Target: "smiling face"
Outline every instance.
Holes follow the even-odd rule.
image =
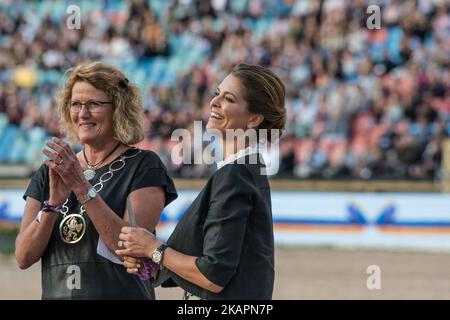
[[[247,109],[247,103],[244,98],[241,83],[239,79],[232,75],[228,75],[222,82],[216,90],[214,96],[210,103],[211,110],[211,114],[206,127],[208,129],[219,129],[225,137],[225,129],[241,129],[245,130],[249,127],[249,123],[251,120],[252,114]]]
[[[92,111],[88,111],[85,105],[79,112],[71,110],[70,115],[73,127],[76,132],[81,143],[84,144],[98,145],[105,144],[109,141],[114,139],[113,122],[113,111],[112,104],[103,104],[98,110]],[[76,82],[72,89],[71,101],[78,101],[82,103],[85,103],[89,101],[103,101],[101,102],[111,101],[107,94],[86,82]]]

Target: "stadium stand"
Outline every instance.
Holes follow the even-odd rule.
[[[147,135],[139,146],[152,149],[160,155],[175,177],[206,177],[209,168],[202,166],[176,166],[170,159],[172,131],[177,128],[190,128],[195,120],[207,120],[211,93],[232,66],[238,62],[258,63],[269,67],[282,77],[287,87],[288,124],[281,145],[282,161],[278,177],[305,179],[441,179],[442,141],[450,134],[450,4],[444,0],[379,0],[382,14],[381,30],[368,30],[366,8],[373,1],[357,0],[222,0],[200,1],[192,0],[106,1],[16,1],[0,0],[0,163],[13,164],[21,163],[35,167],[41,163],[41,149],[45,140],[54,135],[60,135],[55,107],[55,97],[65,70],[85,60],[99,59],[119,66],[142,91]],[[81,30],[71,30],[66,26],[67,6],[77,4],[81,11]]]

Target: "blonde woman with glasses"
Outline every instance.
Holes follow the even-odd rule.
[[[42,151],[48,158],[34,175],[24,195],[26,204],[19,234],[16,241],[16,258],[21,269],[26,269],[41,259],[42,266],[42,299],[154,299],[154,291],[150,281],[141,281],[138,277],[128,274],[122,265],[122,261],[113,253],[119,246],[118,236],[122,227],[130,225],[130,218],[127,208],[127,200],[136,213],[136,224],[153,233],[163,208],[177,197],[174,185],[159,157],[154,152],[141,150],[132,146],[143,139],[141,99],[137,87],[128,82],[123,73],[114,67],[100,62],[95,62],[80,65],[70,70],[59,97],[58,106],[62,125],[70,140],[84,147],[76,155],[68,143],[58,138],[53,138]]]

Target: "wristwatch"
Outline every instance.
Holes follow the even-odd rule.
[[[97,193],[97,192],[94,187],[90,187],[92,188],[89,188],[86,194],[78,197],[78,201],[83,205],[90,200],[96,197]]]
[[[163,261],[163,255],[166,248],[167,250],[167,244],[162,243],[159,247],[154,250],[151,257],[152,261],[158,265],[161,265],[162,259]]]

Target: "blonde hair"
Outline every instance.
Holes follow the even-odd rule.
[[[129,83],[122,72],[116,68],[103,62],[91,62],[84,63],[66,71],[66,80],[63,87],[58,96],[58,111],[61,117],[61,126],[71,140],[78,143],[79,138],[73,126],[70,115],[70,108],[68,104],[71,99],[72,91],[73,87],[76,82],[87,82],[99,90],[103,91],[110,97],[113,107],[113,125],[114,139],[128,145],[137,143],[144,139],[143,126],[143,121],[141,97],[138,88],[134,85]]]

